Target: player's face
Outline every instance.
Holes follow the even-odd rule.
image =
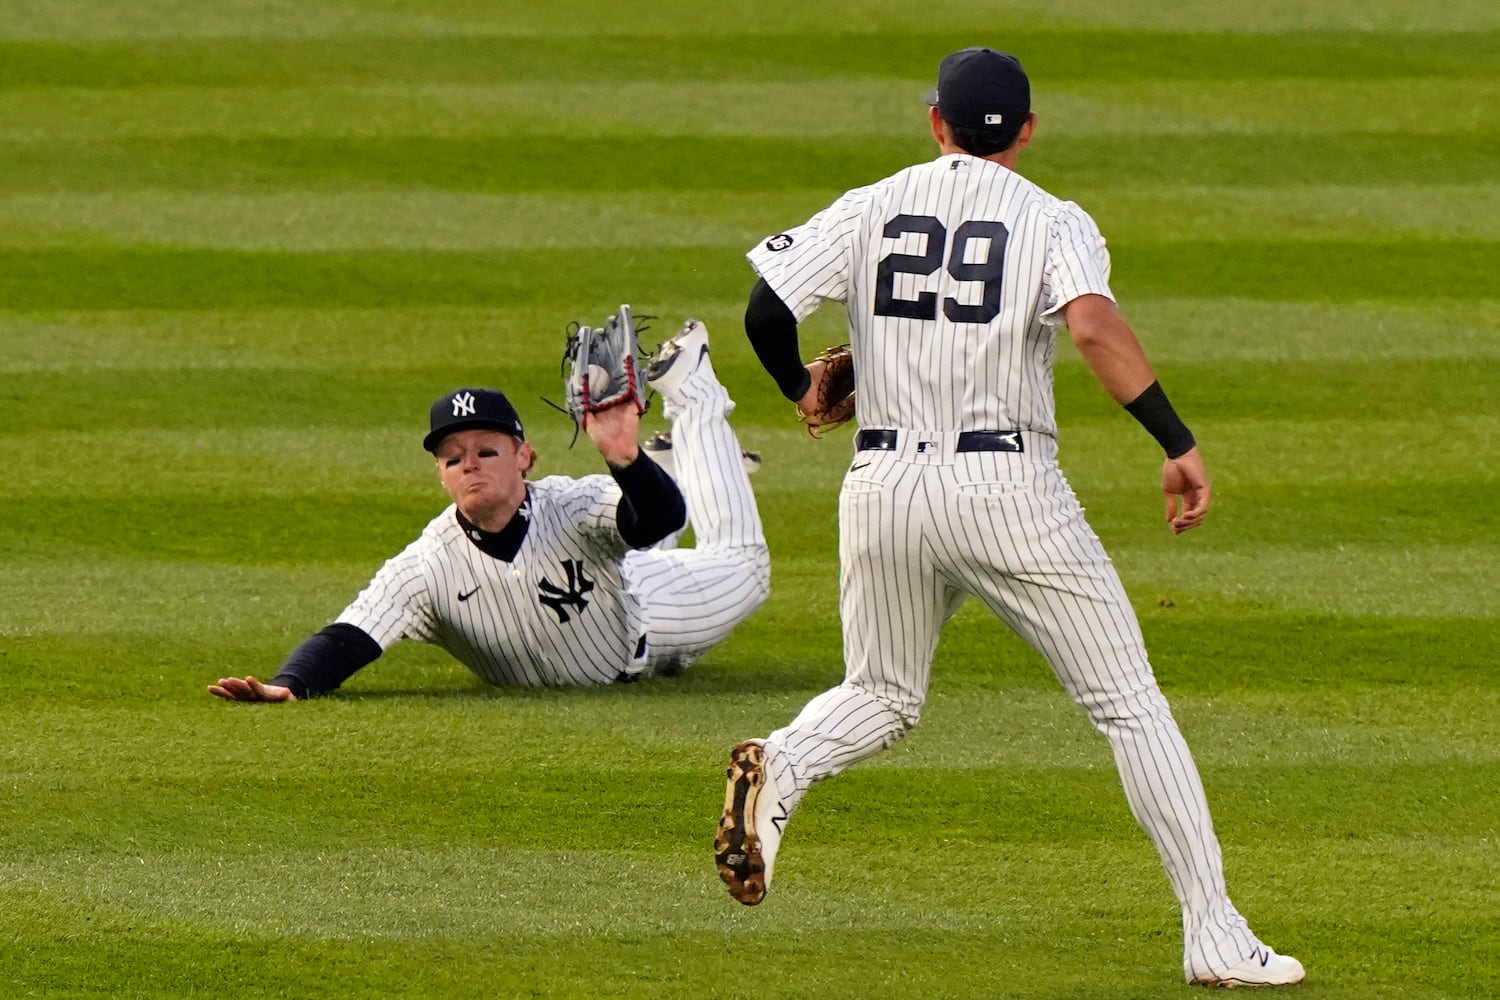
[[[506,434],[494,430],[473,429],[452,433],[439,444],[436,454],[436,464],[439,480],[456,505],[471,522],[487,530],[494,530],[503,525],[525,497],[524,475],[532,463],[533,455],[530,445]]]

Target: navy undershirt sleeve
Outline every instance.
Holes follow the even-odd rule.
[[[363,630],[351,624],[335,622],[311,636],[293,650],[270,683],[289,688],[299,700],[332,692],[357,671],[381,656],[382,649],[376,640]]]
[[[811,379],[801,359],[798,341],[798,327],[794,314],[763,279],[758,279],[750,294],[744,319],[747,336],[761,364],[772,377],[785,397],[794,402],[801,400],[811,386]]]
[[[677,483],[643,450],[630,465],[619,468],[610,466],[610,472],[621,488],[623,495],[617,507],[617,529],[627,545],[633,548],[645,548],[655,544],[686,525],[687,514],[685,501]]]

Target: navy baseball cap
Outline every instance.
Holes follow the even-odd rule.
[[[441,441],[449,434],[466,429],[493,429],[524,440],[524,431],[517,412],[505,396],[497,390],[482,388],[460,388],[442,396],[432,404],[430,412],[430,430],[423,441],[423,447],[434,454]]]
[[[937,108],[941,119],[962,128],[989,130],[1019,128],[1030,113],[1030,87],[1029,80],[1016,57],[987,47],[971,47],[949,54],[940,63],[937,87],[926,95],[926,104]]]

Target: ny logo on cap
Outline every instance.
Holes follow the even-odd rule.
[[[475,400],[472,392],[464,392],[456,395],[452,398],[452,415],[456,417],[475,414]]]

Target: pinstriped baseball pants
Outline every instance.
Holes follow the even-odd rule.
[[[771,764],[788,809],[794,809],[809,786],[894,743],[919,720],[941,625],[972,594],[1044,657],[1069,695],[1110,742],[1130,808],[1156,847],[1183,910],[1186,960],[1199,953],[1209,967],[1221,968],[1247,954],[1257,942],[1227,896],[1219,847],[1196,766],[1149,666],[1139,626],[1118,576],[1056,463],[1052,439],[1027,435],[1025,454],[994,452],[953,453],[951,436],[902,433],[897,451],[857,451],[840,496],[841,611],[847,676],[842,684],[812,700],[790,724],[770,735]],[[931,438],[921,451],[914,447],[919,438]]]
[[[668,548],[630,552],[621,564],[627,587],[639,602],[647,632],[650,664],[655,672],[676,673],[725,637],[768,598],[770,583],[770,560],[752,487],[742,464],[740,445],[726,418],[735,406],[708,366],[704,366],[669,396],[663,395],[665,413],[672,422],[675,477],[684,495],[696,542],[693,549]]]

